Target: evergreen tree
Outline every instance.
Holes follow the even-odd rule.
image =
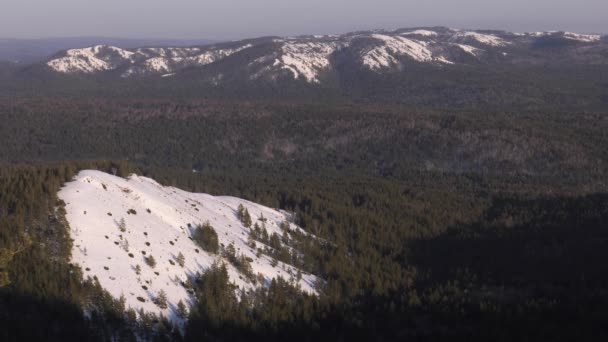
[[[180,300],[177,305],[176,312],[177,316],[183,319],[187,318],[188,313],[187,310],[186,306],[182,300]]]
[[[176,258],[176,260],[179,265],[179,266],[184,267],[185,263],[185,258],[181,251],[179,253]]]
[[[9,273],[7,269],[9,264],[13,257],[13,253],[9,250],[5,248],[0,248],[0,288],[6,286],[11,283],[10,282]]]
[[[237,216],[239,220],[243,221],[245,210],[244,206],[240,203],[237,209]]]
[[[155,268],[156,264],[156,261],[153,255],[148,255],[150,256],[145,257],[146,264],[152,268]]]
[[[231,264],[235,264],[237,259],[236,254],[236,249],[233,243],[231,243],[224,249],[223,254],[224,258],[226,258]]]
[[[252,224],[252,220],[247,208],[245,208],[242,220],[243,225],[248,228],[251,228]]]
[[[126,232],[126,222],[124,218],[121,218],[118,224],[118,227],[121,232]]]
[[[290,229],[290,223],[286,220],[285,220],[280,223],[280,229],[285,232],[288,232]]]
[[[167,300],[167,296],[165,291],[161,289],[158,294],[156,298],[155,303],[157,305],[162,309],[166,309],[168,307]]]
[[[214,229],[207,220],[203,225],[199,225],[195,230],[194,234],[193,239],[202,249],[208,252],[216,254],[219,252],[219,240],[217,234]]]

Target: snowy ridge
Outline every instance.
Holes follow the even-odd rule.
[[[484,51],[481,49],[479,49],[472,46],[461,44],[456,44],[454,45],[458,47],[462,50],[474,56],[477,56],[478,53]]]
[[[418,41],[398,36],[392,36],[380,34],[373,34],[371,37],[382,42],[382,45],[375,47],[369,51],[362,55],[362,63],[373,70],[385,68],[399,63],[395,55],[404,55],[408,56],[414,60],[421,62],[426,62],[435,61],[445,63],[452,63],[442,56],[434,57],[432,53],[427,47],[427,43],[422,41]]]
[[[466,31],[464,32],[459,32],[455,34],[453,38],[456,40],[460,40],[464,41],[468,40],[472,40],[485,45],[494,46],[504,46],[510,43],[495,35],[484,34],[470,31]]]
[[[247,48],[251,47],[251,43],[238,48],[232,49],[216,49],[203,52],[197,48],[170,48],[166,49],[160,48],[138,49],[136,56],[143,56],[147,59],[140,63],[129,67],[121,76],[128,77],[135,75],[148,74],[161,74],[161,77],[178,69],[194,65],[203,66],[213,63],[240,51]],[[149,57],[155,54],[159,55],[156,57]]]
[[[133,57],[133,53],[111,46],[99,45],[80,49],[71,49],[66,51],[66,56],[61,58],[55,59],[48,62],[47,65],[56,71],[67,73],[78,72],[91,73],[99,71],[106,71],[115,68],[117,59],[123,62],[129,60]]]
[[[434,31],[421,29],[419,29],[411,31],[407,32],[401,34],[406,36],[411,35],[416,35],[428,37],[434,37],[438,36],[438,33]]]
[[[191,57],[186,58],[186,61],[191,62],[198,65],[205,65],[210,64],[218,60],[222,59],[245,49],[252,47],[251,43],[234,49],[221,49],[208,51],[198,55]]]
[[[250,43],[239,47],[230,49],[210,48],[204,51],[200,48],[139,48],[132,51],[111,46],[100,45],[86,48],[66,50],[65,56],[53,59],[47,62],[47,66],[56,72],[67,73],[91,73],[116,70],[122,68],[127,68],[122,72],[123,77],[150,73],[163,74],[179,68],[195,65],[203,66],[222,59],[252,46]]]
[[[48,67],[54,72],[91,74],[115,71],[124,77],[175,75],[178,80],[182,74],[204,67],[197,73],[202,80],[212,85],[238,80],[258,81],[262,79],[277,81],[284,75],[294,80],[299,80],[313,84],[320,84],[323,80],[320,74],[326,74],[356,71],[360,67],[380,73],[403,70],[407,60],[442,66],[450,64],[489,64],[513,61],[517,63],[538,63],[557,60],[553,56],[538,54],[537,46],[543,46],[545,37],[567,40],[573,44],[563,44],[562,49],[572,49],[572,53],[566,53],[560,62],[565,62],[569,58],[586,59],[589,50],[577,50],[577,44],[596,44],[602,49],[608,50],[608,44],[598,35],[554,31],[542,32],[516,33],[501,31],[461,30],[442,27],[401,29],[393,31],[378,30],[334,35],[322,35],[291,37],[269,37],[198,47],[168,47],[125,49],[102,45],[81,49],[68,50],[58,57],[47,61]],[[238,54],[228,71],[220,62],[246,49],[250,49],[248,53]],[[602,54],[595,54],[587,59],[599,64]],[[332,63],[340,63],[341,68],[336,68]],[[495,59],[495,55],[506,58]],[[464,54],[477,57],[472,59]],[[466,53],[459,53],[458,49]]]
[[[528,32],[523,35],[528,35],[534,37],[543,37],[549,35],[550,35],[556,32],[556,31],[539,31],[535,32]]]
[[[281,55],[274,61],[273,66],[290,71],[295,79],[302,78],[309,82],[319,82],[318,75],[319,71],[328,68],[330,64],[329,57],[336,49],[347,45],[336,42],[322,43],[309,42],[299,43],[298,42],[284,42],[281,48]]]
[[[147,60],[143,63],[144,67],[155,72],[165,72],[163,73],[170,71],[170,68],[168,64],[169,62],[166,58],[160,57],[155,57]]]
[[[263,223],[259,220],[263,215],[268,233],[284,234],[279,225],[289,217],[286,213],[233,197],[216,197],[205,194],[191,193],[170,187],[163,187],[152,179],[132,175],[128,180],[97,171],[86,170],[79,173],[72,182],[67,183],[57,196],[65,202],[66,218],[70,226],[70,233],[73,239],[72,262],[82,268],[84,277],[96,277],[103,288],[118,299],[122,294],[126,300],[126,307],[161,314],[180,323],[174,312],[179,300],[187,305],[192,303],[192,296],[184,285],[199,272],[204,273],[214,262],[223,260],[218,255],[207,253],[190,239],[195,226],[208,221],[216,231],[221,245],[226,246],[233,245],[237,253],[250,258],[254,275],[261,274],[265,283],[278,276],[292,281],[308,293],[315,293],[316,276],[303,273],[301,280],[296,279],[297,268],[280,262],[273,268],[273,259],[263,254],[256,255],[256,250],[248,245],[249,229],[242,225],[236,214],[240,203],[250,212],[253,222]],[[226,261],[230,279],[241,290],[248,291],[264,284],[255,284]],[[162,309],[153,302],[162,289],[167,295],[168,308]],[[157,262],[155,267],[148,266],[145,261],[146,256],[153,256]],[[178,264],[177,257],[180,252],[184,255],[184,267]],[[293,224],[289,224],[289,231],[302,230]],[[263,243],[256,241],[256,248],[263,248]],[[120,222],[124,219],[124,232],[120,228]]]
[[[540,37],[555,36],[564,38],[570,40],[582,42],[589,43],[597,42],[601,40],[601,35],[585,34],[580,34],[571,32],[549,31],[544,32],[529,32],[525,34],[532,37]]]
[[[600,40],[602,36],[598,35],[594,35],[580,34],[569,32],[564,32],[564,38],[584,42],[596,42]]]

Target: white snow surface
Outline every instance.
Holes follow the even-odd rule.
[[[199,272],[203,273],[221,257],[206,252],[189,238],[195,226],[208,220],[217,233],[220,244],[227,246],[233,242],[237,252],[253,259],[251,265],[255,274],[263,274],[266,286],[271,279],[280,276],[287,280],[291,279],[287,271],[295,275],[298,269],[280,262],[275,268],[271,266],[271,258],[263,254],[258,258],[256,252],[247,245],[249,229],[242,225],[236,214],[239,203],[249,210],[253,221],[261,224],[259,217],[263,215],[269,235],[273,233],[282,234],[279,224],[287,219],[287,213],[234,197],[217,197],[200,193],[192,193],[171,187],[165,187],[150,178],[133,175],[126,179],[98,171],[86,170],[81,172],[60,190],[58,197],[65,202],[66,218],[70,226],[70,233],[73,240],[72,262],[82,268],[84,277],[97,277],[102,287],[115,297],[125,296],[127,307],[161,314],[179,323],[174,313],[177,303],[181,300],[187,305],[192,303],[192,297],[180,282],[190,279]],[[231,281],[244,291],[256,288],[231,265],[226,262]],[[303,272],[301,281],[294,280],[305,292],[314,293],[315,276]],[[152,302],[162,289],[167,293],[168,308],[163,310]],[[154,256],[157,265],[153,269],[146,264],[143,253]],[[185,257],[185,265],[181,268],[175,260],[180,251]],[[121,233],[119,226],[120,219],[125,219],[126,231]],[[290,223],[290,230],[301,230],[295,225]],[[141,268],[141,274],[137,275],[135,269],[138,264]],[[256,241],[256,245],[263,248],[263,244]],[[136,213],[127,214],[131,208]],[[144,298],[145,302],[141,302],[138,297]]]
[[[86,48],[67,50],[65,56],[57,59],[50,60],[47,65],[56,71],[65,73],[78,72],[91,73],[101,71],[112,70],[115,66],[114,60],[119,59],[123,62],[132,58],[133,53],[116,47],[110,46],[98,45]]]
[[[549,35],[555,32],[556,31],[539,31],[535,32],[528,32],[524,34],[534,37],[541,37]]]
[[[395,55],[405,55],[419,62],[439,62],[449,64],[452,63],[441,56],[433,56],[433,53],[426,47],[429,43],[410,39],[399,36],[392,36],[381,34],[372,34],[371,37],[382,42],[382,44],[371,49],[362,55],[362,63],[371,69],[376,70],[392,66],[399,63]]]
[[[525,34],[534,37],[540,37],[556,35],[560,35],[566,39],[573,40],[590,43],[599,41],[602,37],[600,35],[586,34],[582,34],[571,32],[549,31],[544,31],[542,32],[528,32]]]
[[[434,37],[438,35],[438,33],[434,31],[421,29],[419,29],[411,31],[407,32],[401,34],[404,35],[416,35],[428,37]]]
[[[288,41],[283,43],[281,50],[281,54],[274,62],[273,66],[290,71],[295,79],[302,77],[304,79],[309,82],[319,83],[319,72],[329,67],[330,63],[329,58],[331,54],[339,48],[346,45],[335,41],[327,42],[305,42],[301,43],[297,42]]]
[[[87,48],[67,50],[63,56],[48,61],[47,65],[56,72],[71,73],[92,73],[115,70],[121,70],[123,77],[153,74],[160,76],[176,72],[191,66],[205,66],[222,60],[234,54],[259,44],[276,43],[265,56],[258,56],[259,49],[243,57],[251,80],[265,77],[276,80],[279,76],[286,73],[294,78],[313,83],[321,83],[321,73],[332,68],[332,56],[337,51],[354,46],[358,55],[358,62],[369,69],[379,72],[399,65],[404,56],[422,63],[432,63],[442,65],[455,63],[448,59],[447,49],[452,46],[457,46],[467,53],[480,57],[482,52],[493,47],[508,47],[527,42],[522,37],[556,36],[575,41],[593,43],[602,40],[599,35],[552,31],[542,32],[515,33],[487,31],[457,30],[410,29],[390,32],[381,30],[340,35],[321,35],[253,40],[203,47],[168,47],[128,49],[100,45]],[[359,39],[366,39],[361,45]]]
[[[252,47],[251,43],[237,48],[231,49],[219,49],[207,51],[201,54],[194,56],[186,58],[187,61],[199,65],[207,65],[241,51],[248,48]]]
[[[148,70],[165,73],[169,72],[171,69],[169,65],[169,63],[170,63],[168,59],[163,57],[155,57],[153,58],[147,59],[143,64],[144,67]]]
[[[469,45],[459,44],[454,44],[464,51],[474,56],[477,56],[477,53],[484,51],[481,49],[479,49]]]
[[[459,32],[454,35],[454,38],[459,39],[471,39],[483,44],[491,46],[504,46],[508,44],[508,42],[499,37],[494,35],[478,33],[478,32],[465,31],[463,32]]]
[[[595,42],[600,40],[602,36],[598,35],[578,34],[577,33],[569,32],[564,32],[564,38],[572,40],[575,40],[583,42]]]
[[[127,77],[133,75],[151,73],[163,74],[172,71],[174,66],[207,65],[222,59],[242,50],[251,47],[251,43],[239,47],[230,49],[211,48],[201,53],[201,48],[139,48],[132,51],[111,46],[98,45],[86,48],[66,50],[65,56],[53,59],[46,63],[54,71],[66,73],[90,73],[113,70],[125,65],[129,66],[122,76]],[[136,65],[137,61],[142,62]]]

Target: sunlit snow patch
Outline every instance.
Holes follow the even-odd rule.
[[[252,259],[251,265],[255,274],[262,274],[265,283],[255,285],[231,265],[227,263],[230,280],[241,289],[247,291],[266,284],[272,279],[280,276],[297,284],[307,293],[316,293],[314,287],[316,280],[314,275],[303,273],[299,281],[292,276],[299,270],[289,265],[278,262],[273,268],[273,259],[263,254],[256,256],[256,250],[248,246],[249,229],[243,226],[237,216],[237,209],[240,203],[248,210],[255,223],[263,216],[268,234],[276,233],[282,235],[280,224],[289,218],[287,213],[233,197],[217,197],[205,194],[191,193],[175,188],[162,186],[152,179],[134,175],[125,179],[97,171],[86,170],[79,173],[72,182],[67,183],[57,195],[65,202],[66,216],[73,240],[72,261],[83,269],[84,277],[97,277],[102,287],[115,297],[125,296],[127,306],[137,310],[142,309],[176,319],[174,311],[178,302],[191,303],[193,297],[183,285],[199,272],[204,272],[221,257],[206,252],[190,239],[194,227],[208,220],[217,233],[221,245],[233,244],[237,253]],[[167,294],[168,308],[162,309],[152,302],[162,289]],[[151,255],[155,258],[157,265],[153,268],[147,265],[144,258]],[[184,256],[184,266],[180,267],[176,261],[180,251]],[[290,231],[302,230],[292,223],[288,226]],[[256,241],[257,247],[264,247],[262,243]],[[124,232],[120,224],[124,218]],[[135,271],[138,265],[141,270],[139,274]]]

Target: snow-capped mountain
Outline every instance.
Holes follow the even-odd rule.
[[[272,278],[281,277],[300,286],[303,291],[314,293],[315,276],[304,272],[301,277],[296,277],[298,269],[274,259],[258,250],[270,247],[259,241],[250,239],[251,228],[246,228],[236,214],[240,204],[250,213],[253,222],[265,227],[269,235],[289,236],[296,231],[307,234],[294,224],[288,222],[289,214],[234,197],[215,197],[207,194],[191,193],[172,187],[163,187],[152,179],[133,175],[125,179],[98,171],[87,170],[79,173],[72,182],[66,184],[57,196],[65,202],[66,217],[73,241],[72,262],[82,268],[84,277],[96,278],[102,287],[116,298],[124,296],[126,306],[159,314],[179,322],[179,318],[175,315],[176,305],[181,301],[186,305],[192,303],[193,295],[186,286],[198,272],[203,273],[216,262],[225,262],[232,282],[237,285],[239,290],[249,291],[259,286],[265,286]],[[249,260],[256,281],[245,275],[227,261],[218,253],[207,252],[192,240],[196,226],[209,222],[217,234],[221,251],[233,247],[236,254]],[[162,290],[166,295],[167,305],[163,308],[154,303]],[[151,266],[146,262],[149,257],[154,257],[155,265]],[[283,238],[281,244],[291,249]],[[180,252],[183,257],[180,263]]]
[[[404,70],[418,64],[426,64],[440,68],[452,65],[531,64],[560,61],[572,63],[608,63],[603,53],[608,47],[608,43],[598,35],[590,35],[567,32],[548,32],[514,33],[502,31],[470,31],[436,27],[350,33],[342,35],[289,37],[285,38],[269,37],[199,47],[169,47],[125,49],[109,46],[96,46],[64,51],[46,62],[46,67],[55,72],[69,74],[94,74],[109,73],[125,78],[141,76],[168,76],[191,75],[216,82],[235,77],[250,81],[288,78],[313,83],[321,83],[325,75],[337,72],[337,65],[343,65],[344,59],[348,59],[349,66],[378,73]]]

